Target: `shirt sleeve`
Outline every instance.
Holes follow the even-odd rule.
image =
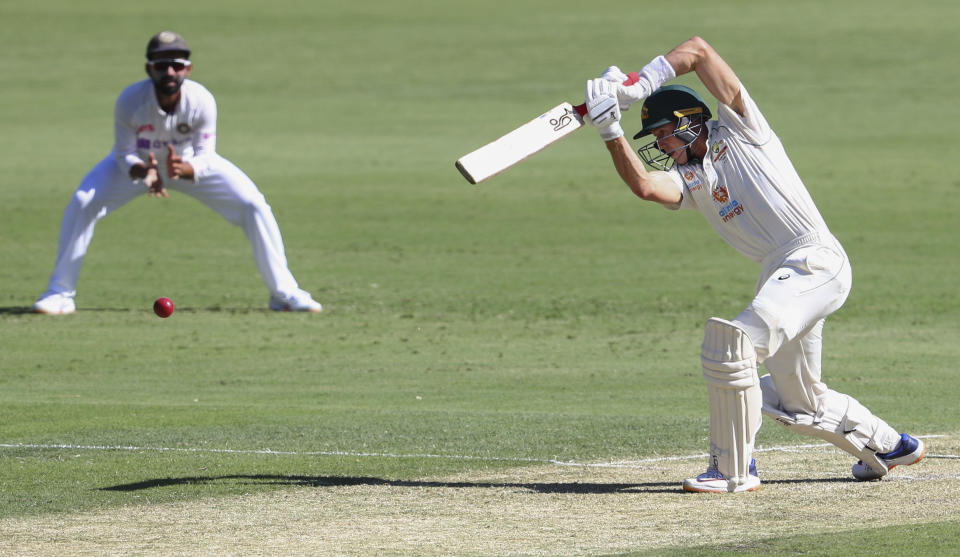
[[[751,144],[763,144],[770,140],[772,131],[765,118],[743,85],[740,84],[740,93],[746,114],[742,118],[731,106],[721,103],[718,107],[718,123],[727,128],[733,133],[741,137]]]
[[[195,120],[196,125],[191,139],[193,148],[193,156],[183,158],[185,162],[190,163],[194,170],[194,181],[197,181],[209,175],[211,168],[211,159],[216,156],[216,131],[217,107],[213,95],[206,91],[197,106],[197,116]]]
[[[680,202],[671,204],[663,204],[664,207],[671,210],[688,209],[697,209],[696,203],[691,193],[678,172],[672,171],[668,171],[668,174],[679,190],[681,194],[681,198]]]
[[[114,114],[114,132],[115,138],[113,151],[116,163],[123,172],[128,175],[131,167],[139,163],[144,163],[138,152],[136,123],[134,123],[127,92],[126,91],[117,98]]]

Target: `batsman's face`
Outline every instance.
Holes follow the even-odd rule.
[[[660,151],[670,156],[676,164],[682,165],[688,162],[687,150],[684,148],[687,144],[675,135],[677,124],[676,122],[670,122],[652,130],[652,134],[656,139],[657,146]]]

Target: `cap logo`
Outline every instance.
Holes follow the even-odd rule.
[[[177,37],[174,33],[167,31],[162,31],[158,36],[159,42],[166,44],[172,43],[176,41]]]
[[[641,109],[641,119],[647,119],[649,116],[649,111],[647,106],[643,105]]]
[[[690,109],[677,110],[672,113],[678,118],[682,118],[694,114],[699,114],[703,112],[702,107],[688,108]]]

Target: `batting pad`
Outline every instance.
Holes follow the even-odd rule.
[[[729,482],[731,490],[747,482],[756,433],[762,422],[762,397],[757,370],[757,357],[752,343],[747,333],[729,321],[712,317],[706,322],[701,358],[709,394],[711,417],[711,463]]]
[[[763,412],[782,425],[799,433],[818,437],[849,453],[877,471],[887,471],[887,466],[876,454],[894,449],[899,437],[896,431],[883,420],[873,414],[853,397],[828,389],[822,396],[818,397],[818,407],[816,415],[790,412],[784,409],[770,375],[766,375],[760,379]]]

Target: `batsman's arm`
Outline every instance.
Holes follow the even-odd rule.
[[[682,191],[666,171],[648,171],[623,135],[622,136],[605,142],[617,171],[622,179],[638,197],[648,201],[652,201],[666,205],[676,205],[682,201]]]
[[[740,81],[732,69],[706,41],[698,36],[694,36],[676,47],[667,54],[666,58],[678,76],[694,71],[713,96],[721,103],[729,106],[741,116],[745,116],[745,107],[740,92]]]

